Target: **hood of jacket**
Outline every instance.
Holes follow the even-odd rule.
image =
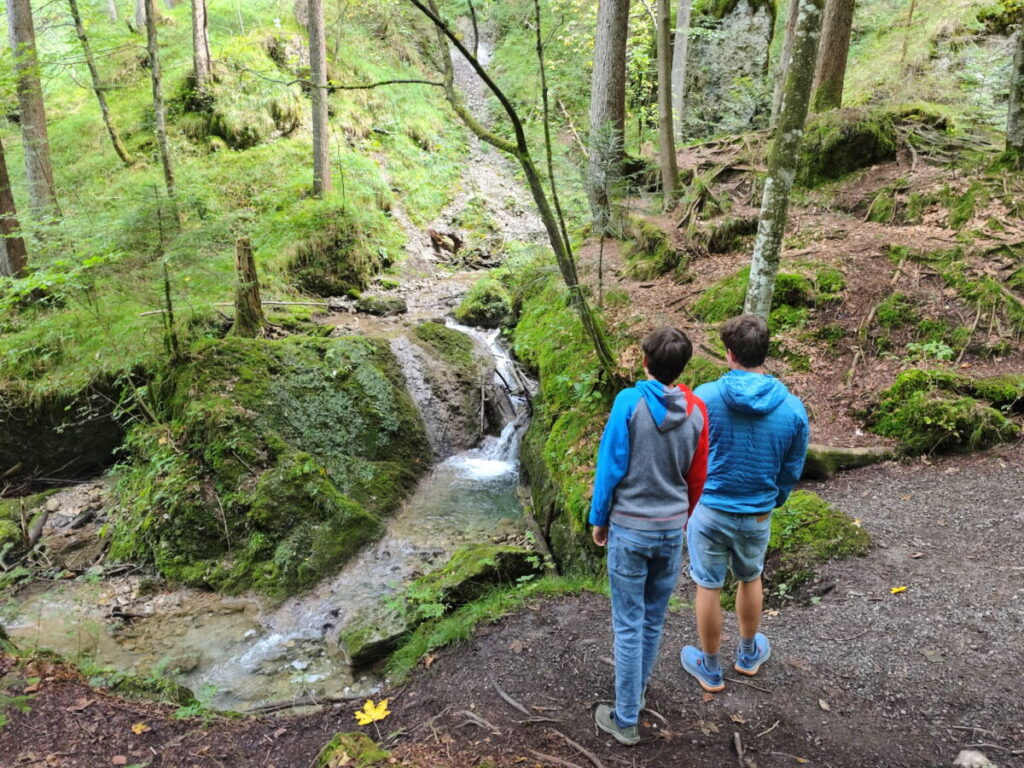
[[[773,411],[784,402],[789,393],[785,385],[773,376],[746,371],[732,370],[719,379],[720,392],[728,407],[741,413],[763,415]]]
[[[656,380],[644,380],[636,384],[659,431],[664,433],[676,428],[686,420],[687,416],[686,397],[678,386],[667,386]]]

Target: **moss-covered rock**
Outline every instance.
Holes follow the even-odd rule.
[[[512,313],[512,296],[499,280],[492,277],[486,277],[476,282],[454,312],[456,320],[465,325],[487,328],[498,328]]]
[[[651,222],[634,216],[629,221],[629,238],[622,247],[622,254],[626,263],[625,274],[633,280],[650,280],[676,269],[680,263],[680,252],[673,247],[665,231]]]
[[[375,296],[361,295],[355,304],[356,311],[377,316],[388,316],[402,314],[408,311],[407,303],[403,298],[395,296]]]
[[[328,339],[293,337],[275,341],[232,338],[196,345],[187,362],[170,370],[156,388],[165,400],[165,423],[135,428],[129,437],[130,461],[120,469],[117,491],[121,509],[113,530],[111,557],[152,562],[170,580],[233,591],[251,588],[280,596],[308,586],[344,562],[358,547],[380,533],[380,518],[393,510],[431,460],[422,424],[405,390],[397,363],[384,341],[350,337]]]
[[[327,216],[321,229],[293,246],[289,255],[288,268],[297,286],[308,293],[319,296],[342,296],[365,289],[376,274],[391,263],[387,255],[375,247],[360,218],[344,206]]]
[[[990,33],[1005,35],[1010,34],[1015,26],[1024,23],[1024,0],[999,0],[978,10],[977,17]]]
[[[742,313],[744,301],[749,281],[749,267],[744,267],[740,271],[709,286],[691,306],[691,310],[697,319],[707,322],[719,322]],[[812,282],[801,274],[780,272],[776,277],[773,307],[777,308],[784,304],[794,308],[814,306],[816,295]]]
[[[898,439],[908,453],[915,454],[939,451],[963,451],[984,449],[1001,442],[1011,441],[1020,436],[1020,428],[998,409],[1019,406],[1024,385],[1018,377],[997,377],[993,379],[973,379],[950,371],[913,369],[900,373],[891,387],[881,393],[878,405],[871,411],[868,421],[869,428],[878,434]]]
[[[756,234],[758,223],[758,217],[727,216],[709,224],[703,238],[709,253],[726,253],[742,249],[746,242],[747,237]]]
[[[391,755],[381,748],[366,734],[362,732],[337,733],[321,750],[314,763],[315,768],[371,768],[388,764]]]
[[[463,333],[437,322],[429,321],[420,324],[414,328],[413,332],[417,340],[427,346],[435,353],[451,365],[461,368],[474,368],[476,364],[473,341],[470,337]]]

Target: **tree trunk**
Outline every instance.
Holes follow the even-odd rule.
[[[10,184],[2,143],[0,143],[0,276],[19,276],[27,263],[27,254],[24,241],[18,233],[19,225],[16,216],[15,203]]]
[[[262,308],[257,271],[249,238],[243,237],[236,240],[236,273],[237,279],[235,297],[235,320],[233,330],[234,335],[250,338],[255,338],[262,335],[266,323]]]
[[[916,6],[916,0],[911,0],[905,25],[904,36],[900,60],[901,65],[905,61],[908,50],[911,28],[913,21],[914,14]]]
[[[111,22],[116,23],[119,17],[116,0],[106,0],[106,9]]]
[[[326,48],[323,5],[323,0],[308,0],[308,23],[312,112],[313,166],[313,192],[315,196],[321,197],[331,190],[330,165],[328,147],[328,117],[326,63]]]
[[[122,142],[118,132],[112,122],[105,94],[105,87],[101,82],[89,42],[82,21],[78,6],[77,0],[68,0],[77,35],[81,43],[85,60],[89,71],[94,92],[98,100],[103,120],[116,153],[125,165],[130,165],[132,160]]]
[[[671,83],[672,61],[671,32],[671,0],[657,0],[658,23],[657,28],[657,53],[660,163],[665,211],[674,205],[678,173],[674,139]]]
[[[209,47],[206,0],[192,0],[193,74],[196,94],[202,96],[208,86],[211,75],[211,57]]]
[[[793,57],[787,74],[778,123],[769,153],[767,178],[765,184],[744,309],[746,313],[755,314],[767,319],[771,306],[787,215],[790,194],[796,173],[812,87],[820,33],[824,0],[803,0],[799,11],[793,46]]]
[[[778,121],[779,112],[781,108],[784,88],[793,52],[793,45],[797,19],[799,14],[801,0],[790,0],[786,27],[782,50],[774,75],[774,87],[770,127],[774,129]]]
[[[40,217],[59,215],[56,198],[48,138],[46,115],[36,53],[34,25],[29,0],[6,0],[9,36],[17,79],[17,90],[20,122],[24,147],[24,156],[31,208],[34,215]]]
[[[162,91],[161,73],[158,48],[157,27],[158,20],[155,7],[155,0],[144,0],[145,6],[145,17],[147,37],[147,44],[150,66],[157,141],[161,158],[168,197],[174,198],[175,194],[174,185],[174,178],[167,135],[165,109]]]
[[[143,33],[146,28],[146,0],[135,0],[134,9],[134,17],[136,29],[140,34]]]
[[[629,0],[599,0],[591,90],[588,188],[592,212],[596,224],[604,230],[610,220],[609,204],[601,178],[622,160],[625,113],[626,50],[629,21]]]
[[[303,28],[308,28],[309,20],[309,0],[295,0],[293,7],[293,14],[299,26]]]
[[[855,6],[855,0],[827,0],[823,17],[821,39],[814,84],[813,111],[820,112],[841,108]]]
[[[682,126],[685,113],[687,63],[689,44],[690,21],[692,8],[692,0],[679,0],[675,32],[674,49],[672,63],[672,102],[674,109],[674,116],[680,140],[684,139]]]
[[[1009,107],[1008,111],[1006,153],[1017,167],[1024,167],[1024,24],[1017,34],[1017,42],[1011,70]]]

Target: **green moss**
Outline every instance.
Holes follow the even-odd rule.
[[[334,768],[342,766],[349,768],[370,768],[388,764],[390,753],[382,749],[366,734],[362,732],[337,733],[321,750],[314,762],[315,768]]]
[[[794,307],[784,304],[773,309],[769,315],[769,329],[773,334],[792,329],[800,329],[805,328],[808,322],[809,309],[802,307]]]
[[[533,551],[519,547],[487,544],[481,544],[461,548],[455,552],[443,568],[416,579],[410,587],[408,593],[448,606],[459,606],[477,598],[495,584],[510,583],[521,577],[537,571],[541,566],[540,557]]]
[[[706,246],[710,253],[725,253],[742,249],[746,243],[746,237],[756,234],[758,223],[757,217],[727,217],[711,223],[705,236]]]
[[[357,311],[377,316],[390,316],[405,313],[408,309],[406,301],[400,297],[390,296],[372,296],[362,295],[356,302],[355,307]]]
[[[880,326],[889,330],[903,327],[917,323],[919,317],[916,309],[910,299],[902,293],[893,293],[878,305],[875,316]]]
[[[891,114],[883,111],[848,108],[813,115],[808,121],[801,147],[801,162],[797,180],[802,186],[813,187],[827,180],[839,178],[853,171],[895,157],[898,138]]]
[[[441,323],[433,322],[426,322],[415,327],[412,331],[418,340],[427,345],[446,362],[460,370],[475,370],[477,366],[472,338],[461,332],[450,328]]]
[[[727,277],[708,287],[692,305],[691,310],[698,319],[707,322],[717,322],[741,314],[749,280],[749,267],[745,267],[734,275]],[[809,307],[814,305],[816,295],[812,282],[800,274],[780,272],[776,277],[773,306],[788,305],[792,307]]]
[[[867,215],[867,220],[877,223],[884,224],[891,224],[895,218],[896,206],[894,194],[891,189],[886,188],[881,190],[876,194],[869,207]]]
[[[728,371],[728,365],[715,361],[710,358],[701,356],[694,356],[687,365],[679,381],[692,389],[694,389],[702,384],[717,380]]]
[[[512,313],[512,296],[502,283],[493,277],[485,277],[475,283],[467,295],[455,310],[454,315],[458,322],[468,325],[490,328],[498,328]]]
[[[991,195],[988,190],[981,182],[973,182],[962,195],[949,197],[949,211],[948,224],[951,229],[960,230],[963,226],[974,218],[977,209],[985,204]]]
[[[982,8],[977,13],[977,19],[985,26],[987,31],[996,34],[1009,35],[1014,27],[1024,22],[1024,0],[998,0],[1000,1]]]
[[[1016,439],[1021,431],[1000,411],[975,397],[980,397],[998,406],[1017,403],[1024,386],[1020,379],[976,380],[949,371],[912,369],[899,374],[893,385],[882,393],[878,404],[870,415],[869,427],[878,434],[898,439],[908,453],[917,454],[938,451],[962,451],[983,449],[998,443]]]
[[[322,228],[290,248],[288,268],[299,288],[308,293],[319,296],[345,296],[353,289],[363,290],[380,270],[390,264],[390,259],[378,248],[373,245],[370,235],[358,216],[352,214],[347,207],[341,207],[326,214]]]
[[[814,278],[814,284],[816,291],[820,294],[834,295],[838,294],[846,288],[846,281],[844,273],[840,270],[834,267],[823,266],[816,271]]]
[[[628,228],[630,239],[625,242],[622,248],[622,253],[626,263],[625,274],[633,280],[650,280],[667,273],[678,267],[680,263],[680,252],[673,248],[665,230],[646,220],[634,217],[629,220]]]
[[[694,15],[704,16],[716,20],[721,20],[734,12],[740,0],[698,0],[694,4],[693,11]],[[776,0],[747,0],[753,11],[763,9],[769,12],[772,21],[771,26],[775,27],[775,19],[778,11]]]
[[[136,427],[128,437],[129,461],[119,469],[117,492],[122,510],[115,521],[110,556],[154,563],[165,577],[187,584],[205,585],[233,592],[252,587],[273,595],[291,594],[329,573],[381,530],[380,517],[392,511],[430,461],[424,430],[403,386],[397,363],[384,341],[350,337],[331,339],[292,337],[276,341],[231,338],[197,345],[186,362],[173,367],[153,388],[163,400],[163,423]]]

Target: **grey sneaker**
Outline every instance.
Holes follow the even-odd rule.
[[[596,708],[594,717],[597,727],[614,738],[623,745],[632,746],[641,741],[637,725],[621,727],[614,717],[612,708],[603,704]]]

